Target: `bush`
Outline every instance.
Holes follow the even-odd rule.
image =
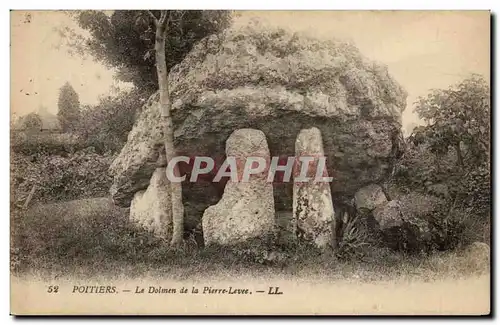
[[[479,216],[469,208],[463,208],[463,205],[456,206],[452,206],[451,210],[448,205],[444,211],[444,209],[434,215],[430,221],[433,248],[437,250],[450,250],[462,247],[466,247],[474,242],[484,242],[488,243],[490,239],[489,236],[490,231],[489,227],[490,223],[489,219]]]
[[[344,225],[342,231],[342,235],[337,242],[337,249],[335,253],[340,260],[361,259],[364,257],[364,249],[370,245],[370,237],[365,226],[360,222],[360,216],[356,216],[349,219]]]
[[[37,131],[13,131],[11,134],[11,150],[16,153],[27,155],[41,156],[42,155],[56,155],[65,156],[85,148],[86,144],[82,143],[76,136],[70,134],[64,133],[43,132]]]
[[[39,114],[33,112],[21,118],[20,125],[21,128],[27,130],[40,130],[42,127],[42,120]]]
[[[101,98],[99,103],[95,106],[91,107],[86,107],[81,113],[80,121],[76,127],[76,133],[85,145],[94,147],[97,152],[101,153],[110,151],[115,152],[120,151],[126,142],[128,134],[132,128],[137,114],[149,94],[135,90],[130,92],[123,92],[114,97],[109,96]]]
[[[49,202],[60,200],[106,196],[111,185],[112,179],[108,173],[108,169],[113,159],[112,155],[97,155],[91,148],[70,154],[66,157],[62,156],[42,156],[30,157],[13,153],[11,157],[11,201],[21,203],[25,200],[32,187],[36,186],[33,198],[34,201]]]

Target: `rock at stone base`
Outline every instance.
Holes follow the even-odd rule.
[[[393,227],[398,227],[402,225],[403,221],[400,204],[398,200],[388,201],[387,203],[376,208],[373,212],[373,216],[378,223],[381,230],[384,230]]]
[[[205,245],[234,245],[260,238],[268,238],[276,232],[274,204],[272,183],[267,182],[267,171],[259,174],[252,174],[248,181],[231,180],[227,183],[221,200],[216,204],[206,209],[202,218],[202,222]],[[226,143],[226,151],[227,157],[234,157],[237,162],[242,162],[248,157],[260,157],[269,160],[269,151],[264,133],[258,130],[250,129],[238,129],[231,134]],[[241,174],[242,170],[237,172]]]
[[[358,211],[365,209],[371,211],[377,207],[382,205],[386,203],[387,199],[381,187],[375,184],[371,184],[360,189],[356,192],[355,197],[355,204]]]
[[[396,250],[413,251],[421,251],[431,240],[431,232],[428,221],[421,216],[414,213],[409,212],[406,207],[407,203],[396,200],[392,200],[383,205],[376,208],[373,212],[374,219],[378,222],[383,239],[386,245],[391,248]]]
[[[312,242],[319,248],[325,248],[333,244],[335,240],[334,233],[334,212],[329,182],[315,181],[318,166],[319,158],[324,156],[321,133],[318,128],[302,129],[297,138],[295,146],[296,153],[296,157],[315,157],[315,160],[309,163],[310,171],[307,176],[311,179],[306,182],[300,182],[294,181],[293,204],[293,213],[296,220],[297,232],[307,240]],[[321,177],[327,177],[326,167]],[[301,170],[302,166],[301,162],[298,162],[298,170]]]
[[[165,168],[157,168],[151,178],[150,183],[147,189],[136,193],[132,201],[130,209],[130,220],[159,236],[168,239],[172,236],[172,230],[173,226],[172,222],[171,203],[171,198],[167,181]]]

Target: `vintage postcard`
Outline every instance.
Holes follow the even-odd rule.
[[[490,315],[491,158],[490,11],[218,11],[195,10],[15,11],[11,11],[10,232],[11,315]]]

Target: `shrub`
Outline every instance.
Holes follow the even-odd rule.
[[[39,114],[33,112],[21,118],[20,124],[21,124],[20,128],[27,130],[40,130],[42,127],[43,122]]]
[[[56,155],[65,156],[69,154],[85,148],[85,144],[79,141],[78,137],[70,134],[46,132],[31,132],[13,131],[11,134],[11,149],[13,152],[25,155],[32,155],[36,156],[45,155]]]
[[[32,199],[37,201],[48,202],[60,200],[70,200],[75,198],[106,196],[110,187],[112,179],[108,173],[108,169],[114,157],[110,155],[98,155],[90,149],[86,149],[70,154],[66,157],[60,156],[38,156],[34,158],[21,155],[14,153],[11,157],[11,201],[18,202],[25,199],[33,186],[37,186]]]
[[[444,209],[433,215],[430,221],[433,248],[437,250],[450,250],[472,244],[474,242],[489,242],[489,228],[490,222],[488,218],[480,217],[469,208],[463,208],[463,205],[457,206],[453,206],[450,208]]]
[[[122,92],[113,97],[110,96],[101,98],[99,103],[95,106],[85,108],[81,113],[80,121],[76,127],[76,133],[79,137],[81,142],[88,146],[94,147],[100,153],[109,151],[116,152],[120,150],[126,142],[128,134],[132,128],[138,111],[139,111],[148,95],[149,94],[136,90],[129,92]]]
[[[348,220],[345,220],[340,231],[340,235],[337,239],[337,245],[335,253],[336,257],[341,260],[362,259],[365,253],[365,248],[373,244],[373,240],[368,231],[368,227],[365,221],[366,221],[367,216],[357,214],[353,216],[349,216]]]

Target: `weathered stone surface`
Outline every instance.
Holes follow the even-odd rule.
[[[400,227],[403,223],[403,218],[401,212],[400,202],[396,200],[386,202],[386,203],[374,209],[373,216],[378,223],[382,231],[389,228],[394,227]]]
[[[375,184],[371,184],[358,190],[355,195],[355,205],[358,210],[365,209],[370,211],[386,203],[387,199],[381,187]]]
[[[241,129],[233,132],[227,140],[226,145],[226,153],[228,157],[235,157],[238,167],[238,180],[228,180],[222,198],[217,204],[206,209],[203,215],[202,222],[205,245],[217,244],[222,245],[233,245],[257,238],[264,238],[272,235],[276,232],[272,182],[267,182],[267,171],[251,175],[248,181],[240,181],[243,173],[243,167],[247,157],[260,157],[269,160],[269,151],[264,133],[258,130],[250,129]]]
[[[373,210],[373,217],[377,221],[386,243],[390,247],[394,249],[400,249],[410,251],[418,251],[424,249],[427,244],[432,240],[431,231],[428,218],[437,210],[442,202],[439,198],[418,193],[414,192],[401,196],[395,200],[389,201]]]
[[[296,157],[313,157],[316,159],[309,163],[309,172],[307,176],[310,180],[306,182],[297,182],[297,178],[295,179],[293,197],[293,213],[296,220],[297,230],[300,235],[305,239],[312,242],[319,248],[324,248],[330,245],[334,242],[334,212],[329,182],[318,182],[315,180],[319,163],[318,159],[324,155],[321,133],[318,129],[313,127],[309,129],[305,129],[300,132],[295,143]],[[302,167],[302,163],[298,160],[297,165],[299,172]],[[320,177],[328,177],[326,170]]]
[[[190,155],[224,155],[224,142],[235,129],[254,128],[263,131],[267,137],[271,154],[293,156],[296,136],[304,128],[317,127],[323,135],[323,143],[328,163],[328,173],[336,179],[331,185],[332,193],[353,195],[356,190],[367,184],[379,182],[389,172],[401,146],[400,118],[406,102],[406,94],[388,73],[387,69],[364,58],[354,46],[336,41],[322,41],[282,30],[264,29],[257,25],[227,30],[221,37],[214,36],[199,42],[180,64],[169,73],[175,132],[175,143],[179,153]],[[156,93],[146,103],[121,153],[110,168],[114,181],[112,193],[117,203],[127,207],[135,192],[146,188],[156,160],[157,150],[163,138],[157,106],[158,97]],[[203,199],[186,192],[186,199],[195,201]],[[290,188],[281,192],[291,196],[291,183]]]
[[[173,223],[172,225],[171,198],[168,187],[165,168],[157,168],[151,178],[148,188],[135,194],[130,207],[130,220],[161,237],[170,238],[172,235]]]

